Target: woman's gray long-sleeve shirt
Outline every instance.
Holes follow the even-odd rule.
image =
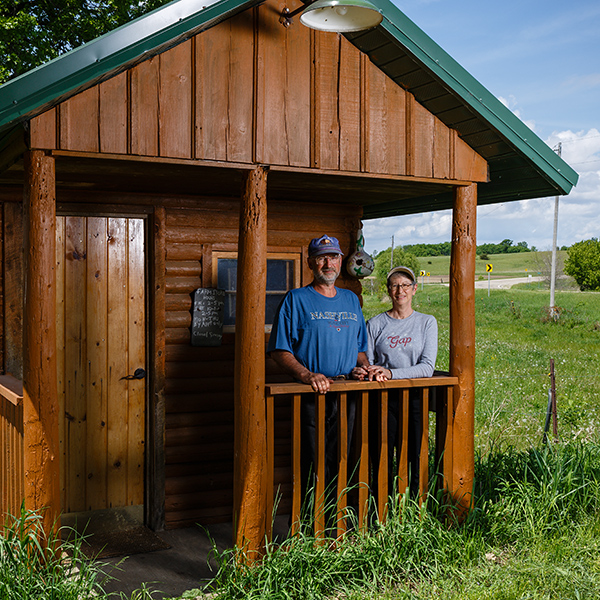
[[[438,333],[437,322],[434,316],[413,311],[411,315],[404,319],[393,319],[386,311],[370,319],[367,324],[368,340],[368,349],[367,354],[370,364],[380,365],[390,370],[394,379],[430,377],[434,371],[437,354],[438,343],[437,339]]]

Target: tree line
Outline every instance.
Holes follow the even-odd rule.
[[[511,239],[506,239],[498,243],[486,243],[478,245],[476,251],[478,255],[502,254],[537,251],[536,246],[529,247],[526,241],[517,242],[516,244]],[[398,248],[404,252],[411,254],[417,257],[444,256],[451,256],[451,242],[443,242],[435,244],[416,244],[399,246]]]

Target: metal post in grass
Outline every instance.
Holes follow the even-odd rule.
[[[550,365],[551,389],[552,407],[553,427],[553,431],[554,441],[558,443],[557,417],[556,391],[555,380],[554,359],[550,359]]]
[[[554,223],[553,230],[553,239],[552,254],[550,292],[550,315],[553,320],[558,320],[559,314],[555,306],[555,295],[556,273],[557,251],[557,236],[558,220],[559,198],[558,194],[555,198]],[[561,156],[561,144],[560,141],[555,149],[559,157]]]

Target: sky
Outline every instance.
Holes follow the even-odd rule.
[[[499,99],[553,149],[561,142],[561,156],[579,175],[578,183],[568,196],[559,197],[557,246],[569,246],[578,241],[600,236],[600,2],[596,0],[504,0],[497,2],[474,0],[392,0],[408,17],[494,95]],[[524,241],[540,250],[551,250],[556,200],[552,197],[478,207],[477,243],[497,243],[505,239]],[[381,251],[391,246],[393,235],[395,246],[420,243],[434,243],[451,241],[451,210],[362,221],[366,252]]]

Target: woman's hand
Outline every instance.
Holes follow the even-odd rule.
[[[378,365],[372,365],[368,367],[368,381],[386,381],[392,379],[392,374],[390,370],[382,366]]]

